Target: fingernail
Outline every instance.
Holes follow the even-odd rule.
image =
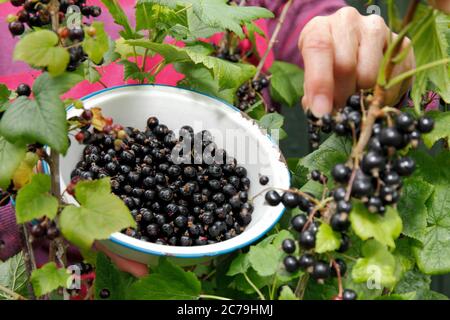
[[[311,113],[312,111],[313,115],[320,118],[331,111],[331,102],[326,95],[325,95],[319,94],[321,95],[314,96],[313,101],[311,108]]]

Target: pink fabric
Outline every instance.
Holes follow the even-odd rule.
[[[278,41],[266,62],[265,69],[269,68],[274,59],[283,60],[301,65],[302,61],[297,48],[297,39],[304,25],[313,17],[317,15],[329,15],[346,4],[341,0],[295,0],[290,9],[285,23],[282,29]],[[41,72],[30,69],[25,63],[12,61],[12,54],[17,38],[13,38],[8,30],[7,23],[0,22],[0,43],[2,47],[0,54],[0,83],[4,83],[10,88],[14,88],[21,83],[31,84]],[[4,260],[20,250],[20,243],[15,220],[14,209],[9,205],[0,208],[0,245],[4,240],[5,246],[0,246],[0,260]],[[122,66],[115,64],[102,68],[102,81],[107,87],[123,84],[122,75]],[[97,0],[88,0],[88,5],[97,5],[101,7],[103,12],[100,19],[105,22],[106,31],[114,38],[118,38],[118,31],[122,28],[114,24],[111,16],[101,2]],[[90,84],[84,81],[65,94],[73,98],[78,98],[103,88],[101,84]],[[183,77],[174,70],[172,66],[168,66],[157,76],[156,83],[174,85]],[[285,1],[281,0],[249,0],[248,5],[264,6],[273,11],[276,15],[280,14]],[[5,21],[6,16],[11,13],[15,13],[19,10],[8,2],[0,5],[0,21]],[[134,8],[135,0],[118,0],[131,20],[134,21]],[[259,20],[257,23],[268,36],[272,33],[276,25],[276,18],[269,21]],[[40,263],[45,260],[45,252],[49,252],[44,244],[36,244],[38,252],[37,257]],[[267,41],[258,34],[257,39],[257,49],[261,54],[267,49]],[[146,64],[148,70],[158,62],[160,58],[149,58]],[[213,37],[212,41],[219,41],[220,35]],[[244,42],[244,46],[249,44]]]

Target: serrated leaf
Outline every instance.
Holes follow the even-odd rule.
[[[393,253],[396,259],[399,269],[400,274],[402,274],[413,269],[416,263],[413,251],[412,249],[416,240],[407,237],[403,237],[396,240],[396,247]]]
[[[239,254],[232,262],[227,273],[225,274],[228,276],[234,276],[238,274],[245,273],[246,273],[249,267],[250,267],[250,263],[248,258],[248,254],[240,253]]]
[[[89,60],[87,60],[84,65],[84,69],[83,70],[85,79],[91,83],[95,83],[101,79],[101,76],[97,69],[90,64]]]
[[[109,38],[107,34],[104,29],[104,25],[102,22],[94,21],[91,26],[85,28],[85,38],[82,45],[83,49],[91,60],[95,63],[98,64],[102,62],[104,56],[109,49],[110,44],[109,43]],[[94,36],[89,35],[86,29],[94,27],[96,31]]]
[[[345,138],[333,135],[323,142],[317,150],[311,153],[302,159],[299,164],[307,168],[311,171],[316,169],[323,173],[327,176],[331,176],[330,173],[333,167],[338,163],[345,163],[350,155],[352,145],[350,140]]]
[[[234,288],[246,294],[251,295],[255,295],[255,290],[248,282],[243,274],[239,274],[234,277],[233,281],[230,285],[230,287]],[[259,275],[253,268],[249,268],[246,274],[252,283],[259,289],[260,289],[272,283],[274,277],[263,277]]]
[[[157,268],[151,272],[148,276],[140,279],[131,285],[128,291],[127,299],[146,300],[198,300],[201,290],[201,284],[194,273],[185,271],[178,266],[173,264],[164,258],[160,258]]]
[[[263,277],[272,275],[276,273],[281,262],[281,258],[283,254],[281,250],[273,245],[269,245],[264,247],[258,246],[252,246],[249,251],[248,256],[249,262],[252,267],[259,275]]]
[[[270,113],[265,115],[260,119],[258,121],[259,125],[264,129],[266,129],[269,134],[276,140],[281,140],[287,137],[286,133],[282,128],[284,121],[284,117],[278,113]]]
[[[319,228],[319,230],[316,237],[316,241],[315,252],[319,253],[323,253],[336,250],[340,247],[341,239],[339,233],[333,231],[330,225],[325,223],[322,223]]]
[[[431,117],[435,122],[435,127],[430,133],[421,135],[425,145],[430,149],[438,140],[443,139],[448,139],[450,135],[450,112],[431,111],[426,113],[426,116]]]
[[[66,287],[68,281],[70,276],[66,269],[62,268],[58,268],[54,262],[49,262],[40,268],[33,271],[30,279],[33,286],[33,290],[38,297],[49,293],[55,290],[60,287]]]
[[[0,261],[0,285],[1,285],[23,296],[27,296],[27,283],[28,279],[24,257],[23,251],[11,257],[7,260],[3,262]],[[1,291],[0,292],[0,300],[13,298]]]
[[[96,299],[107,300],[125,300],[127,292],[131,284],[137,280],[131,275],[127,273],[119,271],[117,268],[105,254],[99,252],[97,256],[96,263],[95,293]],[[108,298],[104,298],[100,297],[100,293],[103,289],[107,289],[110,294]]]
[[[280,61],[275,61],[269,70],[272,76],[270,82],[270,91],[273,99],[278,102],[292,107],[300,101],[301,96],[303,96],[303,84],[304,72],[296,65]]]
[[[68,51],[66,49],[57,46],[59,40],[57,34],[48,30],[39,30],[27,34],[19,41],[15,48],[13,56],[15,60],[23,61],[33,66],[40,67],[47,67],[49,73],[55,76],[64,72],[68,64],[70,59]]]
[[[167,64],[180,62],[190,62],[196,64],[202,65],[212,72],[214,79],[218,80],[220,90],[230,88],[234,88],[242,84],[246,80],[254,76],[256,69],[253,65],[245,64],[233,63],[214,57],[206,55],[193,48],[187,47],[181,48],[174,45],[157,43],[146,40],[129,40],[125,43],[136,46],[147,48],[162,55],[164,57]]]
[[[133,30],[130,25],[129,21],[126,14],[117,0],[101,0],[102,2],[107,8],[109,12],[113,18],[115,23],[123,27],[124,30],[120,31],[121,36],[126,39],[132,39],[137,37],[137,34]]]
[[[19,190],[16,201],[16,218],[18,223],[24,223],[45,216],[52,219],[56,216],[58,208],[58,200],[50,194],[51,184],[50,176],[43,174],[37,174],[32,177],[31,183],[30,183]]]
[[[396,265],[395,258],[387,249],[384,245],[374,240],[369,240],[363,245],[362,252],[364,258],[359,258],[352,269],[352,277],[355,282],[360,282],[373,281],[374,284],[378,284],[385,287],[390,288],[398,281],[395,275]]]
[[[450,189],[447,184],[443,185],[436,185],[433,194],[427,202],[428,212],[428,226],[424,231],[422,245],[418,244],[414,247],[414,251],[419,269],[426,274],[441,274],[450,272],[450,248],[448,244],[450,241]]]
[[[64,104],[59,97],[62,94],[73,87],[74,85],[83,80],[82,76],[76,73],[65,73],[57,77],[52,77],[47,73],[43,73],[34,81],[33,90],[35,101],[22,96],[13,101],[8,109],[4,114],[0,123],[0,134],[4,136],[8,141],[22,144],[39,142],[44,145],[47,145],[58,152],[63,154],[67,151],[68,145],[66,114]]]
[[[9,98],[11,94],[11,92],[4,84],[0,84],[0,112],[4,112],[7,108],[9,105]]]
[[[260,7],[240,6],[231,6],[227,4],[227,0],[144,0],[140,0],[139,3],[154,3],[167,6],[173,8],[180,4],[182,4],[187,7],[192,7],[195,14],[199,20],[210,27],[221,28],[223,31],[228,30],[232,31],[242,38],[245,37],[241,27],[244,23],[261,18],[272,18],[273,14],[268,10]]]
[[[80,208],[72,205],[65,207],[60,216],[60,224],[61,230],[66,239],[78,246],[85,249],[90,248],[95,240],[107,239],[111,233],[119,231],[127,227],[135,227],[136,224],[124,203],[116,196],[111,193],[110,188],[110,182],[109,178],[92,181],[82,181],[78,183],[75,189],[76,200],[80,203]]]
[[[380,296],[375,298],[375,300],[414,300],[415,296],[416,296],[416,292],[407,292],[409,293],[397,294],[392,294]]]
[[[397,211],[393,208],[389,206],[384,215],[371,214],[361,201],[353,201],[353,209],[350,214],[350,219],[352,228],[359,237],[364,240],[374,238],[381,243],[393,248],[396,246],[394,241],[400,234],[402,230],[402,221]]]
[[[447,50],[448,44],[444,34],[448,31],[449,20],[449,16],[431,8],[420,4],[413,19],[414,24],[409,36],[412,40],[417,68],[428,63],[447,58],[448,54]],[[430,82],[433,84],[434,88],[443,98],[446,102],[450,102],[450,79],[448,75],[448,65],[440,65],[440,66],[423,71],[416,74],[411,93],[411,96],[416,106],[420,105],[422,96],[426,91]]]
[[[398,204],[398,211],[403,222],[403,234],[421,241],[423,237],[424,231],[427,226],[427,219],[428,211],[425,203],[431,195],[433,191],[433,186],[421,179],[415,178],[408,178],[403,181],[402,195]]]
[[[297,297],[289,286],[285,285],[286,286],[283,286],[280,292],[278,300],[299,300],[299,298]]]
[[[413,176],[424,180],[429,183],[433,185],[440,184],[446,184],[450,179],[450,152],[447,150],[441,150],[440,153],[431,155],[423,151],[415,150],[408,154],[415,160],[417,167],[413,175]]]
[[[257,102],[248,108],[245,112],[252,118],[256,120],[259,120],[266,114],[264,102],[263,100],[258,100]]]
[[[25,156],[26,152],[26,146],[21,144],[13,144],[7,141],[4,137],[0,136],[0,188],[7,189],[14,174],[14,173],[19,166]]]
[[[142,82],[146,79],[151,79],[152,77],[149,73],[145,72],[142,72],[139,66],[134,62],[132,62],[128,60],[122,60],[117,63],[124,66],[124,80],[130,79],[137,80],[141,82]]]

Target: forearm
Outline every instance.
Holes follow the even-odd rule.
[[[306,23],[316,16],[323,16],[331,14],[346,5],[344,0],[294,0],[288,13],[284,24],[281,30],[273,51],[276,59],[298,64],[303,66],[303,62],[299,53],[297,44],[300,33]],[[248,0],[247,5],[263,6],[269,9],[277,16],[279,16],[284,5],[285,1],[263,0]],[[269,32],[272,33],[276,27],[277,19],[270,19],[268,23]]]

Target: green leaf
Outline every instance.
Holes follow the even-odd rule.
[[[201,292],[201,284],[193,272],[186,272],[181,268],[173,264],[164,258],[160,258],[159,264],[156,269],[151,271],[150,275],[140,279],[131,285],[129,289],[127,298],[133,300],[197,300]]]
[[[408,178],[403,181],[402,195],[398,204],[398,211],[403,222],[403,234],[421,241],[423,237],[424,231],[427,226],[427,219],[428,211],[425,203],[431,195],[433,191],[433,186],[421,179],[415,178]]]
[[[179,85],[198,91],[206,93],[220,98],[232,104],[234,99],[237,87],[228,89],[220,90],[218,80],[213,78],[213,76],[210,71],[202,65],[197,65],[193,63],[175,63],[174,65],[176,70],[181,73],[187,76],[179,82]]]
[[[214,79],[218,80],[220,90],[225,89],[238,87],[246,80],[254,76],[256,69],[253,65],[245,64],[233,63],[214,57],[206,55],[195,48],[187,47],[181,48],[174,45],[157,43],[146,40],[129,40],[125,42],[130,45],[132,45],[147,48],[162,55],[164,57],[167,64],[179,62],[190,62],[196,64],[202,65],[212,72]]]
[[[78,246],[85,249],[90,248],[95,240],[107,239],[111,233],[119,231],[127,227],[135,227],[136,224],[129,211],[121,199],[114,195],[110,191],[110,182],[109,178],[92,181],[82,181],[78,183],[75,189],[76,200],[82,205],[78,207],[71,205],[65,207],[60,216],[60,224],[61,230],[66,239]]]
[[[429,183],[433,185],[438,184],[446,184],[450,179],[450,152],[447,150],[441,150],[441,152],[432,156],[430,154],[423,151],[414,150],[408,154],[413,157],[416,162],[417,168],[413,176],[424,180]]]
[[[206,1],[190,0],[140,0],[141,3],[154,3],[167,6],[174,8],[179,4],[183,4],[187,7],[192,7],[194,12],[198,19],[208,26],[216,28],[221,28],[223,31],[228,30],[232,31],[242,38],[244,37],[241,25],[247,22],[261,18],[272,18],[274,15],[268,10],[260,7],[242,6],[231,6],[227,4],[227,0],[210,0]]]
[[[431,148],[439,139],[444,139],[448,140],[450,133],[450,112],[431,111],[426,113],[426,116],[431,117],[435,122],[435,127],[430,133],[421,135],[426,147]]]
[[[336,250],[340,247],[341,239],[339,233],[333,231],[330,225],[325,223],[322,223],[319,228],[319,230],[316,237],[316,241],[315,252],[319,253],[323,253]]]
[[[9,105],[9,100],[11,93],[11,92],[4,84],[0,84],[0,112],[4,112],[7,108]]]
[[[23,251],[22,251],[3,262],[0,261],[0,285],[1,285],[23,296],[27,296],[27,282],[28,278],[26,268]],[[1,291],[0,292],[0,300],[13,298]]]
[[[248,258],[249,262],[252,267],[259,275],[263,277],[272,275],[276,273],[279,267],[283,253],[281,250],[273,245],[263,246],[252,246],[248,254]]]
[[[248,108],[245,112],[252,118],[256,120],[259,120],[266,114],[265,109],[264,101],[260,99],[254,104]]]
[[[105,254],[99,252],[97,256],[96,263],[95,293],[96,299],[109,300],[125,300],[127,292],[131,284],[137,280],[131,275],[127,273],[119,271],[117,268]],[[101,298],[100,293],[103,289],[107,289],[110,294],[108,298]]]
[[[380,296],[375,298],[375,300],[414,300],[414,298],[416,295],[416,293],[414,292],[407,292],[409,293],[397,294],[392,294]]]
[[[102,2],[107,8],[109,12],[113,18],[115,23],[123,27],[124,30],[123,30],[119,32],[121,36],[125,39],[132,39],[137,37],[136,33],[135,33],[131,27],[126,14],[117,0],[101,0]]]
[[[424,235],[422,241],[422,245],[418,244],[414,247],[414,251],[419,269],[426,274],[441,274],[450,272],[450,248],[448,244],[450,240],[450,189],[448,183],[436,185],[433,194],[427,203],[428,211],[428,226],[424,231]]]
[[[13,144],[9,142],[4,138],[0,135],[0,188],[7,189],[14,174],[14,173],[24,158],[26,153],[26,146],[19,144]]]
[[[376,285],[378,284],[385,287],[390,288],[398,281],[395,275],[396,263],[394,256],[390,253],[384,245],[374,240],[369,240],[363,245],[362,252],[364,258],[359,258],[354,266],[352,270],[352,277],[355,282],[362,282],[371,281]]]
[[[90,60],[87,60],[84,65],[84,69],[83,70],[85,79],[91,83],[95,83],[101,79],[101,76],[97,69],[93,66],[91,64],[89,61]]]
[[[241,274],[246,273],[250,266],[249,255],[243,253],[239,253],[239,254],[232,262],[227,273],[225,274],[228,276],[234,276],[238,274]]]
[[[394,241],[400,234],[402,230],[402,221],[397,211],[393,208],[389,206],[384,215],[371,214],[361,201],[353,201],[353,209],[350,214],[350,219],[353,231],[362,239],[366,240],[373,237],[381,243],[393,248],[396,246]]]
[[[40,268],[33,271],[30,278],[35,294],[39,297],[43,295],[47,294],[55,290],[60,287],[66,287],[70,276],[66,269],[62,268],[58,268],[54,262],[49,262],[44,265]]]
[[[8,109],[4,114],[0,124],[0,134],[4,136],[9,142],[17,142],[22,144],[38,142],[42,144],[47,145],[58,152],[63,154],[67,151],[68,145],[66,114],[64,105],[59,96],[70,89],[79,82],[83,80],[83,76],[74,72],[75,73],[65,73],[56,77],[51,77],[48,73],[44,73],[37,78],[34,83],[33,90],[35,101],[22,96],[13,101]]]
[[[230,287],[234,288],[246,294],[251,295],[255,295],[255,290],[248,282],[243,274],[239,274],[234,277],[233,281],[230,285]],[[259,275],[253,268],[249,268],[246,274],[248,277],[257,288],[260,289],[271,284],[273,281],[273,277],[263,277]]]
[[[448,44],[445,35],[448,30],[449,21],[449,16],[442,13],[430,7],[421,5],[417,8],[415,16],[413,20],[413,27],[410,33],[410,37],[412,40],[416,62],[416,68],[428,63],[440,60],[448,57]],[[447,65],[440,65],[440,66],[423,71],[416,74],[411,93],[415,106],[419,106],[423,95],[429,87],[429,83],[433,84],[434,88],[442,97],[446,102],[450,102],[450,80]]]
[[[58,208],[58,200],[50,194],[51,184],[50,176],[43,174],[37,174],[32,177],[31,182],[19,190],[16,201],[16,217],[18,223],[24,223],[45,216],[52,219],[56,216]]]
[[[299,103],[301,96],[303,96],[303,84],[304,72],[296,65],[280,61],[275,61],[269,70],[272,76],[270,83],[270,90],[272,98],[276,101],[285,105],[292,106]]]
[[[55,76],[64,72],[68,64],[70,59],[68,51],[66,49],[57,46],[59,41],[57,34],[48,30],[39,30],[27,34],[19,41],[15,48],[13,56],[15,60],[20,60],[37,67],[47,67],[50,74]]]
[[[333,135],[323,142],[317,150],[311,153],[302,159],[299,164],[305,167],[311,171],[316,169],[322,172],[327,176],[330,176],[332,168],[338,163],[345,163],[350,155],[352,145],[350,140],[345,138]]]
[[[157,21],[153,16],[154,12],[153,11],[153,7],[154,5],[150,3],[144,3],[138,2],[136,5],[136,31],[138,31],[146,29],[153,29],[155,26],[155,21]]]
[[[413,269],[416,262],[413,251],[413,247],[416,240],[407,237],[403,237],[396,240],[396,247],[393,253],[396,259],[399,269],[399,274],[402,274]]]
[[[278,300],[300,300],[296,296],[292,290],[289,286],[285,285],[286,286],[283,286],[279,295],[279,296]]]
[[[98,64],[102,62],[104,56],[109,49],[110,44],[109,43],[109,38],[107,34],[104,29],[104,24],[102,22],[94,21],[91,26],[85,28],[85,38],[82,45],[83,49],[91,60],[95,63]],[[94,27],[96,31],[94,36],[90,36],[86,29]]]
[[[266,129],[269,134],[274,138],[280,140],[286,138],[287,136],[285,132],[282,128],[282,127],[284,123],[284,117],[278,113],[270,113],[265,115],[259,120],[258,121],[259,125],[264,129]]]
[[[134,62],[132,62],[128,60],[122,60],[117,63],[124,66],[124,80],[130,79],[137,80],[141,82],[142,82],[146,79],[151,79],[152,77],[149,73],[145,72],[142,72],[139,66]]]

